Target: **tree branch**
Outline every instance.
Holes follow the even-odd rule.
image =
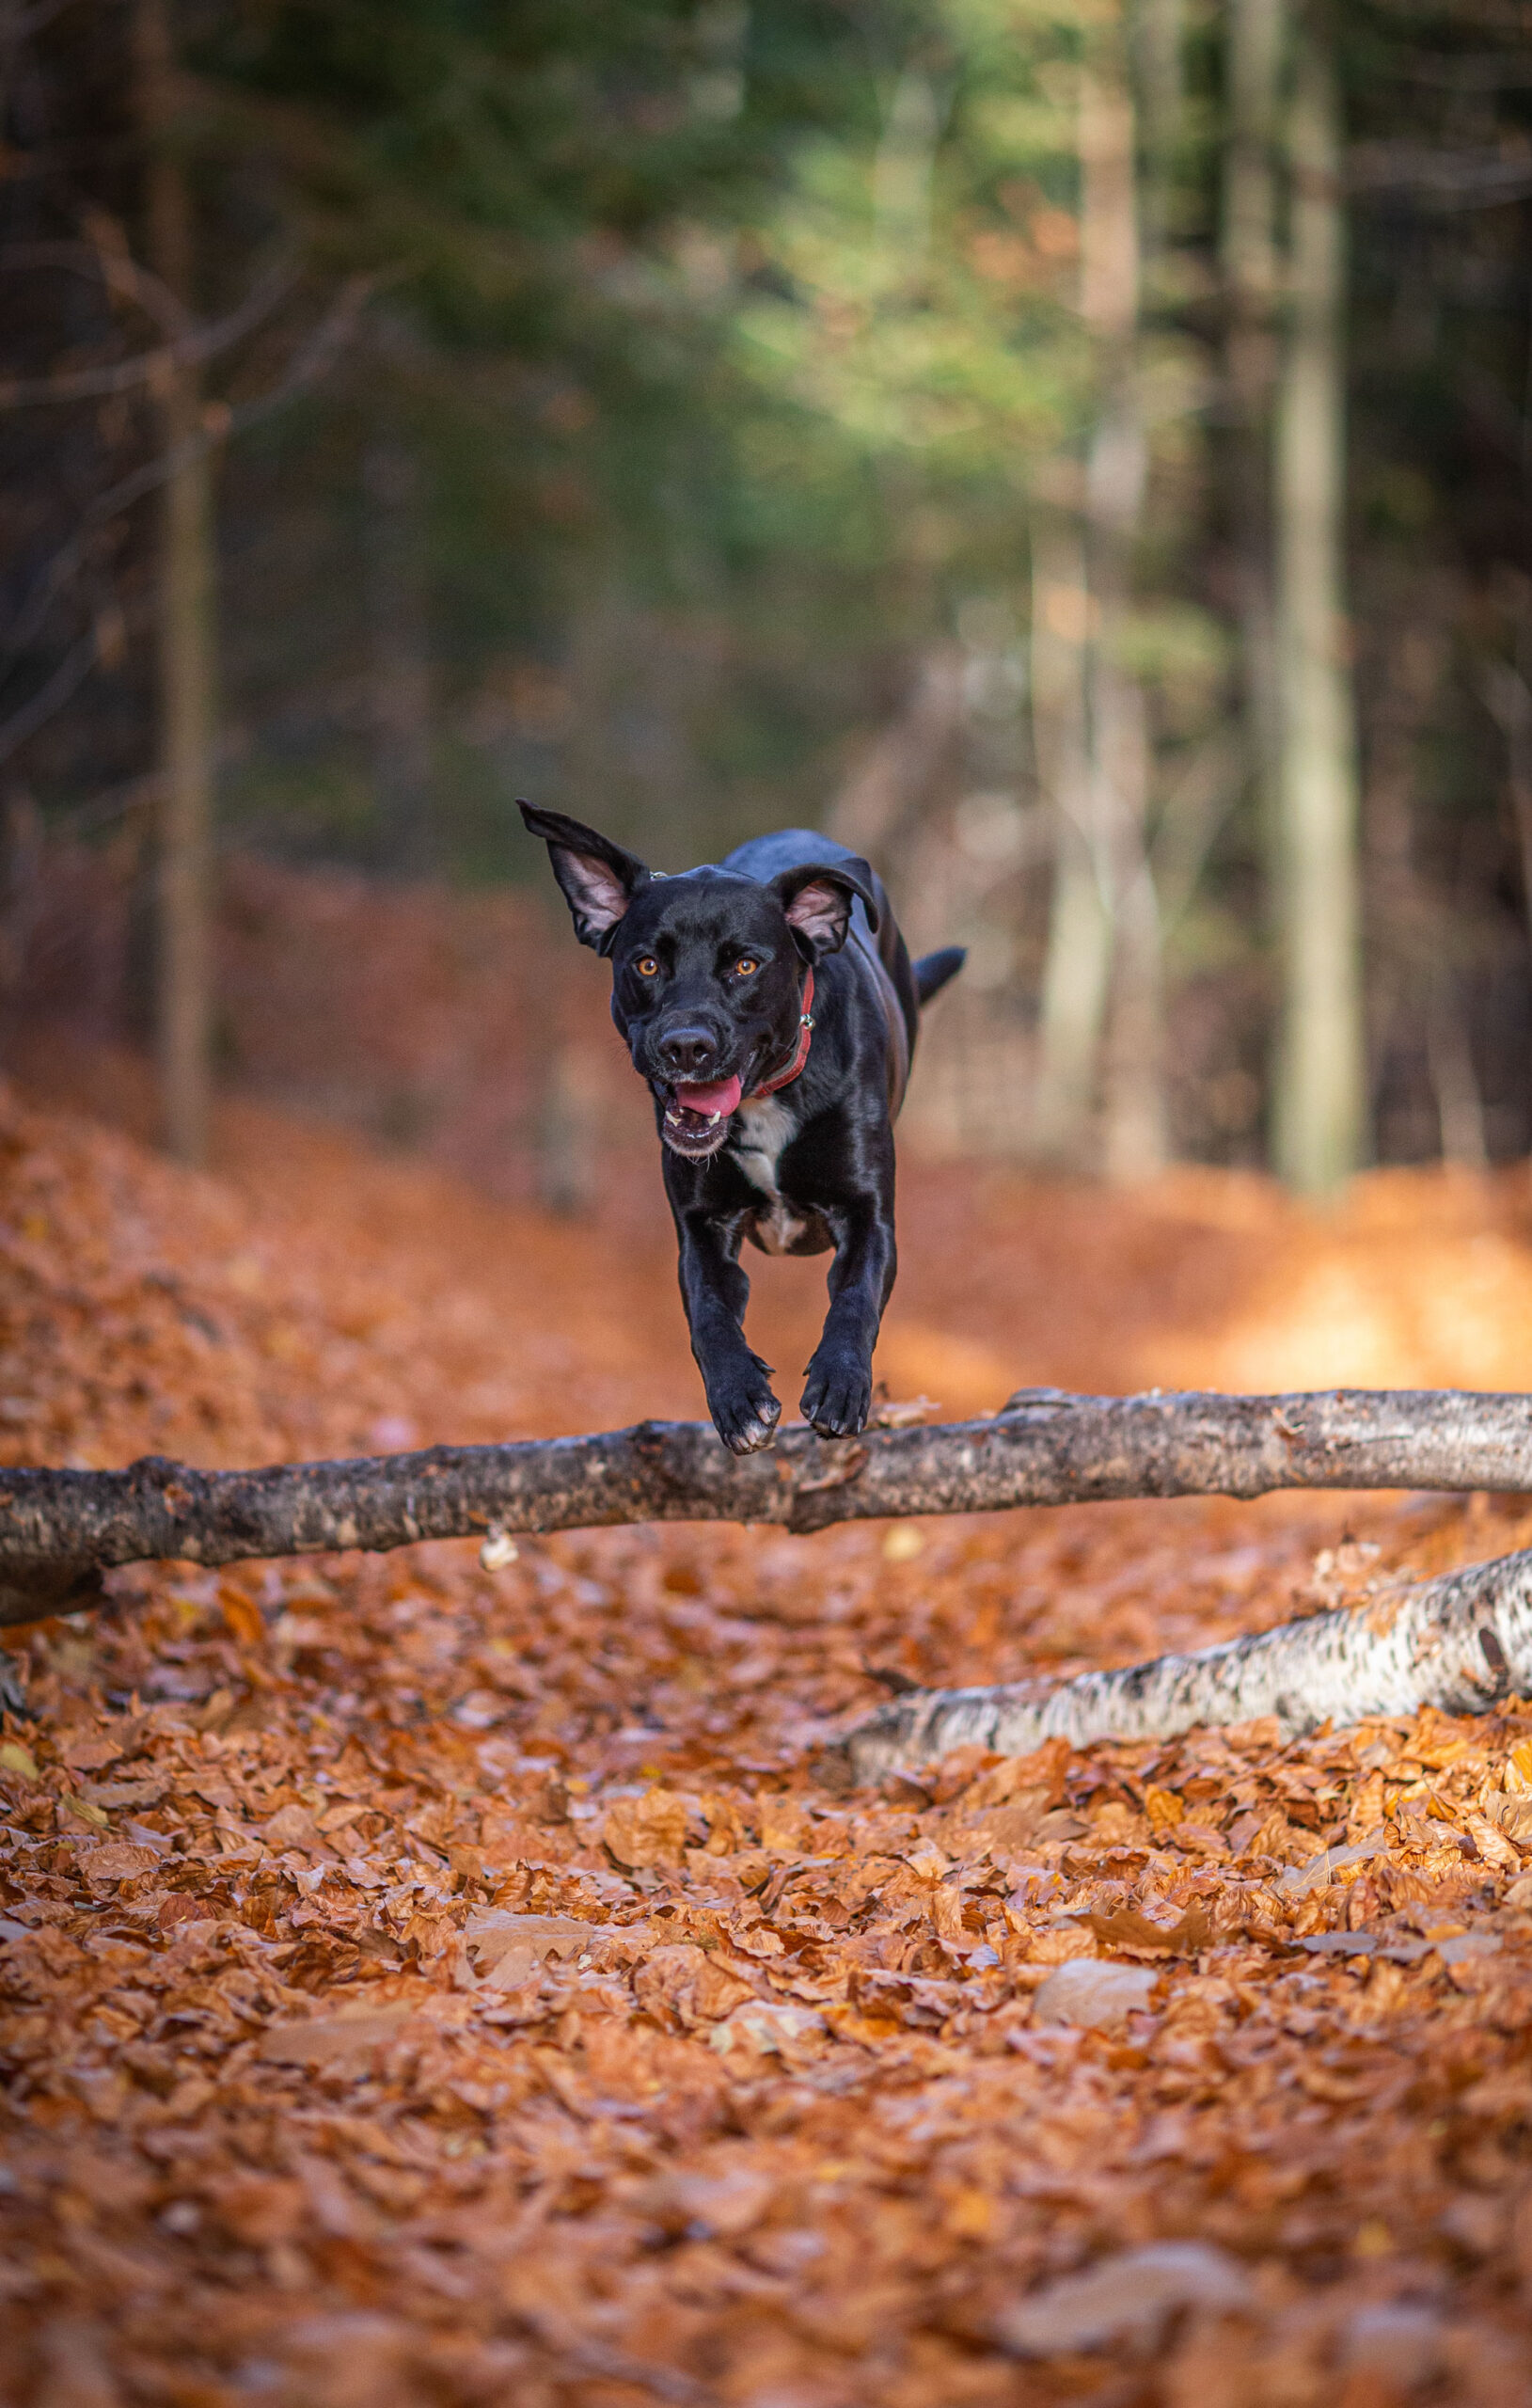
[[[1356,1608],[1332,1610],[1189,1655],[1170,1655],[1117,1671],[1088,1673],[1049,1689],[1042,1682],[907,1693],[888,1703],[826,1751],[820,1768],[833,1782],[861,1782],[931,1761],[961,1745],[976,1743],[1002,1755],[1024,1755],[1055,1735],[1081,1746],[1098,1739],[1168,1738],[1191,1729],[1275,1717],[1285,1738],[1302,1737],[1328,1720],[1342,1726],[1372,1717],[1408,1717],[1428,1704],[1450,1714],[1483,1713],[1514,1693],[1532,1694],[1532,1552],[1522,1552],[1450,1574],[1416,1588],[1398,1587]]]
[[[256,283],[240,306],[221,320],[190,329],[171,341],[116,362],[29,378],[0,378],[0,410],[43,404],[58,404],[121,393],[142,385],[152,385],[180,367],[204,364],[241,340],[292,291],[297,277],[291,261],[279,261]]]
[[[1194,1394],[1104,1399],[1023,1389],[996,1417],[956,1425],[877,1429],[859,1440],[822,1441],[801,1427],[782,1433],[771,1451],[734,1459],[706,1424],[648,1423],[610,1434],[235,1471],[204,1471],[150,1457],[121,1471],[0,1470],[0,1621],[23,1620],[88,1600],[103,1570],[136,1560],[182,1558],[208,1565],[318,1551],[389,1549],[421,1540],[671,1520],[770,1522],[804,1533],[840,1521],[1192,1494],[1256,1495],[1295,1488],[1532,1491],[1532,1396],[1457,1392],[1338,1391],[1267,1398]]]
[[[350,277],[324,316],[297,348],[276,385],[237,407],[220,406],[206,414],[204,427],[195,436],[145,463],[101,496],[82,515],[71,538],[39,575],[15,621],[0,639],[0,672],[34,641],[55,601],[86,562],[90,537],[195,460],[269,416],[325,374],[351,334],[364,305],[385,278],[368,274]],[[64,705],[96,663],[97,642],[94,631],[77,641],[37,695],[0,728],[0,759],[7,758]]]

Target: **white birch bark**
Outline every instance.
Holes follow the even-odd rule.
[[[1055,1735],[1081,1746],[1098,1739],[1169,1738],[1199,1725],[1219,1726],[1273,1716],[1286,1738],[1300,1738],[1327,1721],[1343,1726],[1374,1717],[1407,1717],[1429,1705],[1450,1714],[1484,1713],[1511,1694],[1532,1694],[1532,1552],[1521,1552],[1374,1598],[1361,1607],[1333,1610],[1188,1655],[1170,1655],[1120,1671],[1088,1673],[1050,1689],[1039,1682],[908,1693],[881,1707],[831,1750],[858,1782],[927,1763],[959,1746],[975,1743],[1003,1755],[1023,1755]]]

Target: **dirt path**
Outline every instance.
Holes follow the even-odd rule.
[[[8,1726],[0,1964],[7,1992],[0,2377],[18,2404],[611,2408],[651,2400],[774,2408],[938,2408],[1073,2399],[1215,2408],[1531,2400],[1532,1715],[1367,1728],[1281,1751],[1259,1727],[1157,1749],[1050,1750],[1020,1766],[951,1759],[925,1783],[830,1798],[804,1771],[813,1736],[881,1694],[878,1673],[952,1682],[1116,1661],[1265,1624],[1410,1565],[1429,1570],[1527,1542],[1521,1504],[1310,1498],[1103,1509],[821,1534],[668,1529],[552,1540],[489,1575],[466,1547],[210,1576],[121,1575],[122,1610],[23,1641],[37,1722]],[[495,1210],[443,1179],[248,1105],[225,1117],[216,1178],[189,1181],[114,1133],[6,1098],[0,1110],[0,1449],[7,1460],[116,1461],[150,1447],[212,1462],[605,1425],[698,1406],[651,1169],[624,1180],[596,1232]],[[902,1283],[879,1365],[892,1389],[978,1411],[1020,1384],[1532,1383],[1532,1197],[1524,1180],[1389,1175],[1323,1225],[1251,1181],[1187,1173],[1134,1201],[915,1167],[904,1179]],[[784,1370],[807,1354],[821,1293],[814,1267],[766,1264],[754,1328]],[[130,1123],[134,1084],[123,1066],[97,1075]]]

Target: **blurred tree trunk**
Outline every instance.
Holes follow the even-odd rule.
[[[156,1041],[165,1141],[175,1158],[194,1165],[206,1159],[211,1084],[211,920],[213,776],[215,737],[214,543],[210,454],[206,449],[199,375],[194,363],[179,358],[167,364],[158,393],[162,446],[178,462],[163,487],[158,582],[158,750],[163,790],[158,823]],[[146,143],[146,232],[150,266],[192,322],[195,290],[193,201],[184,162],[172,145],[179,101],[168,0],[134,0],[133,23],[137,116]]]
[[[1176,147],[1181,135],[1185,92],[1184,52],[1186,0],[1137,0],[1134,15],[1134,49],[1145,172],[1143,196],[1144,248],[1151,269],[1169,248],[1175,236],[1171,214]]]
[[[1481,686],[1489,707],[1500,727],[1506,742],[1509,791],[1521,858],[1524,912],[1532,937],[1532,689],[1519,664],[1492,660],[1485,668]]]
[[[1104,890],[1104,871],[1095,843],[1087,747],[1086,654],[1092,610],[1081,530],[1077,521],[1040,515],[1032,531],[1032,699],[1034,743],[1039,783],[1054,821],[1055,844],[1049,941],[1042,988],[1038,1073],[1034,1098],[1031,1150],[1046,1164],[1080,1167],[1087,1160],[1093,1121],[1098,1052],[1110,977],[1111,928]]]
[[[391,425],[381,429],[368,447],[363,468],[368,513],[367,542],[371,693],[370,712],[377,858],[382,868],[392,877],[424,877],[434,865],[431,660],[423,564],[419,464],[408,441]]]
[[[1277,643],[1280,709],[1278,890],[1284,987],[1274,1113],[1274,1160],[1281,1176],[1303,1193],[1330,1193],[1362,1164],[1366,1144],[1366,1082],[1361,979],[1356,736],[1344,598],[1344,232],[1341,149],[1334,63],[1322,34],[1310,24],[1299,32],[1288,134],[1292,185],[1288,323],[1277,398],[1275,460]]]
[[[1267,849],[1274,848],[1278,713],[1271,557],[1271,411],[1276,363],[1278,98],[1287,40],[1286,0],[1229,0],[1226,58],[1227,125],[1221,241],[1226,317],[1226,369],[1232,421],[1227,447],[1229,522],[1235,555],[1245,726],[1246,773]]]
[[[1082,76],[1080,141],[1082,169],[1082,311],[1098,346],[1100,404],[1086,462],[1087,555],[1094,620],[1087,657],[1091,804],[1113,923],[1113,972],[1103,1077],[1102,1152],[1110,1177],[1141,1178],[1160,1167],[1166,1157],[1161,930],[1148,851],[1149,752],[1143,692],[1124,663],[1135,551],[1145,497],[1146,452],[1139,381],[1138,343],[1141,270],[1135,121],[1125,10],[1100,23]]]
[[[935,799],[954,777],[959,765],[964,723],[963,658],[956,646],[938,644],[922,657],[905,704],[884,730],[856,757],[828,809],[825,828],[838,840],[881,863],[895,860]]]

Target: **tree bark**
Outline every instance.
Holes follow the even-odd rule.
[[[940,644],[927,652],[919,662],[908,696],[892,721],[860,754],[829,806],[826,831],[854,850],[875,858],[897,856],[940,791],[951,782],[959,762],[964,723],[963,660],[957,646]]]
[[[1231,0],[1226,20],[1227,136],[1222,200],[1221,247],[1226,316],[1225,356],[1231,419],[1226,448],[1228,510],[1237,583],[1246,777],[1254,800],[1273,897],[1281,881],[1275,851],[1279,711],[1275,650],[1272,547],[1271,400],[1276,366],[1278,97],[1287,41],[1287,0]]]
[[[432,652],[421,465],[401,408],[398,387],[408,374],[410,338],[397,317],[384,315],[376,327],[374,355],[379,388],[373,432],[364,455],[366,599],[371,639],[371,728],[377,862],[387,876],[426,878],[436,866],[434,795]]]
[[[1532,1552],[1521,1552],[1374,1598],[1362,1607],[1332,1610],[1189,1655],[1171,1655],[1115,1671],[1087,1673],[1050,1690],[1035,1682],[908,1694],[890,1702],[829,1751],[824,1769],[861,1782],[928,1762],[959,1746],[975,1743],[1003,1755],[1023,1755],[1055,1735],[1081,1746],[1098,1739],[1169,1738],[1198,1725],[1218,1726],[1273,1716],[1285,1738],[1300,1738],[1329,1721],[1342,1726],[1373,1717],[1406,1717],[1429,1705],[1449,1714],[1482,1713],[1514,1694],[1532,1694]]]
[[[1362,1007],[1356,737],[1344,602],[1344,216],[1341,150],[1334,65],[1321,39],[1310,28],[1300,33],[1288,134],[1293,181],[1288,328],[1281,371],[1276,436],[1278,666],[1280,689],[1279,901],[1285,987],[1274,1114],[1274,1157],[1279,1173],[1300,1192],[1324,1196],[1360,1166],[1365,1155],[1366,1080]]]
[[[1145,163],[1144,201],[1145,251],[1151,277],[1172,246],[1173,231],[1171,209],[1177,144],[1181,135],[1186,93],[1185,71],[1186,0],[1139,0],[1134,12],[1133,41]]]
[[[1082,78],[1082,314],[1098,345],[1100,398],[1086,459],[1087,557],[1095,619],[1086,660],[1093,819],[1105,869],[1113,942],[1112,975],[1102,1086],[1102,1157],[1108,1176],[1129,1180],[1160,1169],[1167,1155],[1159,909],[1147,848],[1150,759],[1144,695],[1123,660],[1132,594],[1133,559],[1144,506],[1147,460],[1138,358],[1141,271],[1135,121],[1125,11],[1100,22]]]
[[[1055,823],[1055,847],[1049,938],[1040,1001],[1038,1065],[1033,1101],[1030,1151],[1040,1164],[1080,1169],[1087,1164],[1095,1111],[1098,1059],[1110,976],[1111,928],[1106,901],[1106,868],[1096,846],[1089,776],[1085,665],[1092,610],[1081,530],[1075,521],[1040,512],[1033,529],[1031,655],[1034,744],[1039,781]]]
[[[156,1039],[165,1142],[177,1160],[195,1165],[205,1160],[211,1095],[211,912],[213,770],[215,737],[213,511],[211,456],[204,441],[200,377],[195,359],[182,356],[166,359],[159,399],[164,450],[177,464],[163,485],[158,595],[159,755],[164,783],[158,832]],[[172,146],[178,105],[174,48],[167,0],[134,0],[134,35],[139,124],[147,145],[146,215],[149,262],[166,289],[182,304],[190,328],[195,279],[193,205],[184,163]]]
[[[1532,1492],[1532,1396],[1461,1392],[1340,1391],[1264,1398],[1195,1393],[1103,1399],[1023,1389],[996,1417],[955,1425],[876,1430],[856,1440],[821,1441],[804,1427],[782,1433],[773,1450],[736,1460],[705,1424],[645,1423],[616,1433],[245,1470],[206,1471],[151,1457],[119,1471],[0,1469],[0,1623],[88,1605],[106,1568],[168,1558],[213,1566],[236,1560],[353,1549],[382,1551],[424,1540],[674,1520],[774,1523],[803,1533],[843,1521],[1183,1495],[1254,1496],[1298,1488]]]

